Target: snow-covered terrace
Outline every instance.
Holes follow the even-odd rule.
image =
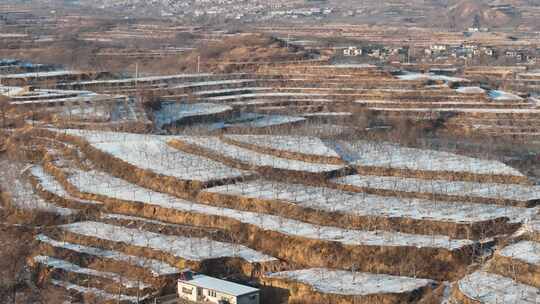
[[[64,230],[76,234],[101,239],[112,242],[121,242],[133,246],[148,248],[167,253],[179,258],[191,261],[199,261],[218,258],[237,257],[241,258],[251,263],[271,262],[277,260],[276,259],[253,250],[241,245],[220,242],[205,238],[177,236],[160,234],[138,229],[134,229],[98,222],[86,221],[59,226]]]
[[[42,166],[38,165],[34,165],[30,170],[30,175],[37,180],[37,187],[43,190],[59,197],[79,203],[83,205],[99,205],[102,203],[97,201],[84,200],[76,198],[69,194],[57,180],[52,176],[45,171]]]
[[[509,258],[521,261],[535,266],[540,267],[540,243],[529,241],[522,241],[505,247],[498,252],[498,255]]]
[[[269,167],[286,170],[303,171],[313,173],[319,173],[339,170],[344,167],[340,165],[318,164],[281,158],[266,154],[259,153],[251,150],[242,148],[234,145],[228,144],[220,140],[219,137],[210,137],[202,136],[198,137],[188,136],[176,136],[175,139],[187,144],[199,147],[208,151],[222,155],[225,157],[234,159],[242,163],[258,167]]]
[[[208,103],[187,104],[171,103],[162,103],[160,110],[154,112],[155,121],[156,125],[160,128],[164,126],[181,120],[187,118],[200,116],[213,115],[225,113],[232,110],[232,108],[228,106],[224,105],[220,105]]]
[[[332,294],[362,296],[372,295],[410,293],[422,288],[437,285],[434,281],[425,279],[369,273],[345,271],[320,268],[313,268],[309,269],[288,271],[266,274],[267,278],[278,279],[301,283],[309,286],[316,291],[325,294]]]
[[[479,197],[493,199],[499,199],[521,201],[538,201],[540,204],[540,186],[528,186],[513,184],[481,183],[475,182],[452,181],[440,180],[428,180],[422,179],[387,176],[374,176],[352,175],[334,179],[333,182],[338,184],[360,188],[368,188],[395,191],[437,194],[453,196],[474,197]]]
[[[14,74],[0,75],[0,82],[4,79],[10,79],[31,78],[41,78],[60,77],[64,76],[83,75],[86,73],[78,71],[62,70],[58,70],[60,71],[50,71],[40,72],[20,73]]]
[[[97,288],[92,287],[88,287],[82,286],[68,282],[53,279],[49,282],[54,285],[65,289],[71,291],[81,294],[89,294],[98,298],[102,300],[109,301],[117,302],[119,301],[124,302],[137,303],[144,300],[149,297],[147,295],[141,296],[130,296],[116,293],[112,294]]]
[[[461,172],[477,174],[496,175],[523,177],[524,175],[517,170],[498,161],[473,158],[459,155],[447,152],[403,147],[396,144],[385,142],[363,141],[358,141],[350,143],[341,141],[340,144],[354,154],[353,164],[358,166],[403,169],[425,171],[454,172]]]
[[[34,261],[49,267],[71,273],[74,273],[82,275],[89,276],[111,280],[127,288],[138,288],[142,290],[151,286],[144,283],[130,280],[115,273],[95,270],[90,268],[85,268],[65,260],[55,258],[47,256],[39,255],[33,258]]]
[[[61,132],[81,137],[88,141],[95,148],[142,169],[150,170],[158,174],[175,177],[184,180],[195,180],[204,182],[209,181],[239,177],[248,175],[248,172],[228,167],[218,162],[199,156],[180,151],[169,146],[166,141],[172,138],[167,136],[146,135],[123,133],[76,130],[62,130]]]
[[[394,218],[407,218],[419,220],[431,220],[445,222],[472,223],[506,217],[513,221],[521,221],[532,216],[537,210],[524,208],[460,202],[448,202],[409,198],[390,197],[351,192],[321,187],[307,186],[299,184],[283,183],[271,181],[257,180],[208,188],[204,192],[272,201],[279,201],[285,204],[292,204],[301,207],[330,212],[337,212],[359,216],[372,216]]]
[[[303,154],[330,157],[340,157],[332,148],[327,146],[322,140],[316,137],[302,136],[290,136],[268,135],[228,135],[228,134],[223,137],[243,143],[271,149]]]
[[[372,107],[368,108],[373,111],[390,112],[407,112],[438,113],[436,114],[445,113],[467,113],[490,114],[533,114],[537,115],[540,114],[540,110],[533,109],[505,108],[506,109],[480,108],[469,109],[467,108],[392,108]]]
[[[62,216],[67,216],[74,215],[77,211],[72,209],[59,207],[43,199],[34,193],[34,189],[28,180],[23,175],[23,170],[31,168],[29,167],[23,168],[11,162],[5,160],[0,162],[0,166],[5,170],[0,175],[0,187],[3,191],[7,191],[10,195],[15,208],[30,211],[37,211],[50,213]]]
[[[92,171],[88,172],[78,170],[73,172],[68,181],[82,192],[94,194],[126,201],[140,202],[146,204],[180,211],[213,216],[217,216],[229,218],[258,227],[263,230],[276,231],[288,235],[342,243],[346,245],[396,246],[430,247],[452,250],[473,244],[470,240],[457,240],[451,239],[446,236],[432,235],[422,235],[385,231],[368,231],[344,229],[336,227],[315,225],[278,216],[212,206],[184,200],[161,193],[155,192],[127,182],[104,173]]]
[[[179,273],[178,269],[162,261],[136,256],[130,255],[117,251],[104,249],[55,240],[44,234],[40,234],[35,237],[39,242],[44,243],[56,248],[60,248],[83,254],[91,255],[99,258],[123,262],[139,267],[147,269],[155,276],[162,276]]]
[[[512,93],[499,90],[493,90],[489,91],[488,96],[492,99],[496,101],[521,101],[524,99],[523,98],[519,96]]]
[[[470,80],[464,78],[454,77],[444,75],[440,75],[432,73],[422,73],[406,72],[405,74],[395,76],[399,79],[404,80],[436,80],[448,82],[470,82]]]
[[[540,299],[540,290],[531,286],[518,283],[510,278],[482,271],[477,271],[465,277],[458,282],[458,289],[468,298],[484,304],[500,304],[504,303],[521,304],[537,304]]]

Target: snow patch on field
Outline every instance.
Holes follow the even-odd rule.
[[[472,274],[467,276],[458,282],[459,290],[466,296],[471,299],[487,304],[499,304],[503,303],[522,304],[532,304],[537,303],[540,299],[540,290],[531,286],[518,283],[509,278],[494,274],[481,271],[477,271]]]
[[[276,261],[276,259],[241,245],[220,242],[205,238],[200,238],[179,236],[165,235],[143,230],[122,227],[99,222],[86,221],[61,226],[61,228],[72,233],[106,240],[114,242],[121,242],[129,245],[148,248],[168,253],[172,255],[186,260],[199,261],[210,259],[229,257],[239,257],[251,263]]]
[[[178,269],[168,264],[158,260],[135,256],[125,254],[121,252],[108,250],[65,242],[57,241],[43,234],[40,234],[35,237],[39,242],[45,243],[57,248],[61,248],[106,259],[129,263],[135,266],[148,269],[155,276],[161,276],[179,273]]]
[[[318,268],[289,271],[267,274],[266,276],[270,278],[281,279],[302,283],[310,286],[316,291],[326,294],[355,295],[362,296],[376,294],[390,294],[409,293],[421,288],[435,285],[435,282],[431,280],[389,275],[346,271]]]

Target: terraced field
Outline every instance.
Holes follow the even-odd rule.
[[[25,102],[55,105],[21,116],[23,126],[6,130],[0,167],[5,171],[0,178],[2,210],[22,221],[37,223],[29,265],[41,284],[53,284],[84,298],[97,298],[109,303],[151,301],[156,297],[173,292],[179,271],[185,268],[262,288],[264,303],[526,303],[537,303],[540,298],[539,218],[540,188],[523,172],[497,160],[402,146],[394,143],[344,135],[361,133],[355,122],[361,115],[375,115],[379,124],[397,117],[440,123],[447,133],[487,136],[493,131],[506,140],[535,139],[538,134],[538,105],[511,93],[480,88],[464,77],[403,73],[397,76],[371,65],[262,65],[257,73],[176,75],[57,83],[57,89],[19,98]],[[105,99],[79,100],[89,89]]]
[[[416,150],[383,143],[367,142],[326,141],[312,136],[234,135],[215,136],[155,135],[71,129],[34,129],[19,131],[20,142],[8,144],[8,151],[22,147],[34,150],[32,163],[14,163],[7,167],[24,185],[14,188],[5,208],[20,210],[31,208],[56,215],[48,223],[53,224],[36,235],[37,247],[30,265],[49,278],[48,282],[76,293],[113,301],[134,302],[152,298],[174,288],[175,274],[186,267],[217,276],[226,275],[259,287],[269,294],[275,289],[291,290],[288,299],[312,303],[327,301],[343,303],[413,303],[430,294],[451,294],[453,299],[467,303],[486,297],[508,297],[521,288],[528,291],[539,287],[535,273],[537,261],[534,228],[540,189],[531,185],[520,172],[499,162],[465,157],[444,152]],[[512,235],[518,235],[513,244],[497,250],[491,261],[478,268],[475,261]],[[30,206],[18,205],[20,196],[34,196],[36,204]],[[489,289],[490,284],[509,284],[507,289]],[[384,159],[380,155],[392,155],[400,160]],[[273,295],[265,303],[281,301]],[[343,150],[348,150],[347,158],[340,157]]]

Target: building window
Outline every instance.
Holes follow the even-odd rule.
[[[182,292],[185,294],[192,294],[192,290],[191,288],[183,287],[182,288]]]
[[[208,293],[209,296],[212,297],[217,297],[217,295],[215,291],[211,290],[209,290]]]

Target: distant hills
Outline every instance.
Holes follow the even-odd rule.
[[[385,0],[381,1],[361,0],[327,0],[323,1],[303,0],[274,0],[270,2],[261,0],[233,0],[225,2],[217,0],[198,1],[192,0],[39,0],[48,3],[54,2],[63,5],[78,5],[86,7],[104,9],[118,12],[125,15],[133,15],[149,17],[198,18],[212,11],[216,20],[223,16],[227,19],[237,15],[244,17],[251,14],[248,22],[266,20],[270,11],[317,7],[324,8],[334,8],[333,13],[325,17],[325,21],[352,21],[382,24],[389,23],[393,24],[401,22],[417,24],[421,26],[438,27],[447,27],[457,30],[462,30],[472,27],[511,27],[525,24],[535,26],[540,26],[540,20],[536,22],[534,13],[540,13],[540,1],[536,0]],[[530,15],[533,11],[532,18],[524,19],[522,15]]]

